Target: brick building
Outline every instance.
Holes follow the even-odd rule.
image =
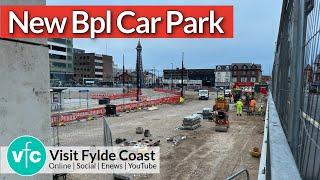
[[[100,82],[113,83],[113,60],[112,56],[98,54],[92,53],[87,53],[79,51],[78,52],[80,53],[75,53],[74,56],[74,80],[82,84],[88,81],[96,83]]]
[[[118,84],[122,84],[124,80],[125,85],[126,84],[136,84],[136,73],[129,72],[127,69],[124,73],[120,72],[117,73],[114,79],[114,81]]]
[[[313,81],[313,70],[310,64],[309,64],[305,67],[304,71],[305,81],[308,83],[312,83]]]
[[[247,63],[232,63],[231,66],[231,70],[232,82],[252,82],[256,83],[261,82],[261,78],[262,74],[261,64]]]
[[[271,76],[266,75],[262,75],[261,78],[261,83],[270,83],[271,81]]]

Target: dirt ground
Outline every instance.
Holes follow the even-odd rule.
[[[176,129],[182,122],[183,117],[196,113],[207,107],[212,107],[213,101],[213,96],[207,101],[205,100],[201,101],[197,99],[193,92],[190,92],[188,97],[185,103],[181,105],[165,105],[159,106],[159,109],[154,111],[142,111],[130,113],[124,113],[119,117],[112,117],[107,119],[112,132],[113,140],[120,137],[130,140],[136,140],[141,139],[143,135],[135,134],[135,128],[139,126],[151,130],[152,138],[161,140],[160,148],[161,152],[161,163],[160,174],[146,175],[135,175],[133,179],[163,179],[167,180],[172,179],[180,180],[213,179],[224,179],[234,173],[243,168],[248,168],[250,175],[250,179],[257,179],[257,175],[259,163],[259,159],[251,157],[249,150],[253,147],[261,147],[263,135],[264,117],[260,116],[248,116],[245,114],[238,118],[232,108],[229,112],[230,127],[227,133],[219,132],[215,132],[213,128],[215,124],[204,119],[201,123],[201,127],[193,131],[183,130]],[[103,145],[103,137],[102,122],[98,120],[86,122],[76,122],[59,128],[59,138],[61,145]],[[67,179],[104,179],[108,176],[94,175],[72,175]],[[187,137],[176,146],[166,141],[166,138],[179,135]]]

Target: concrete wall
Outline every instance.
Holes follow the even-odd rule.
[[[5,40],[0,40],[0,110],[0,146],[7,146],[15,138],[21,135],[32,135],[39,138],[41,140],[47,145],[51,145],[51,136],[49,122],[50,114],[49,74],[49,64],[48,49],[47,47],[18,42],[13,42]],[[0,5],[34,4],[45,4],[45,0],[0,0]],[[52,179],[52,175],[39,175],[27,178],[14,175],[0,175],[0,179]],[[47,39],[18,39],[22,41],[34,42],[42,44],[47,44]]]

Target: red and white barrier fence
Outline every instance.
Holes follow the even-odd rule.
[[[88,118],[90,116],[101,116],[105,115],[105,108],[106,107],[103,106],[99,107],[90,109],[74,111],[65,113],[58,114],[58,113],[51,115],[51,124],[53,125],[57,125],[60,123],[66,123],[74,121]],[[143,108],[156,105],[165,104],[174,104],[179,103],[180,99],[180,96],[174,95],[176,96],[165,97],[153,100],[146,100],[138,102],[134,102],[130,103],[116,105],[116,111],[119,112],[124,112],[136,109]]]
[[[59,113],[51,115],[51,123],[52,125],[56,125],[60,122],[61,122],[65,123],[74,121],[84,119],[90,116],[95,116],[104,115],[105,113],[105,108],[103,107],[99,107],[97,108],[82,110],[74,111],[65,113],[57,114]]]

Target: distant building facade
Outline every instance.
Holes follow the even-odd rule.
[[[213,87],[214,87],[215,83],[215,69],[187,69],[187,79],[190,80],[202,80],[202,86]]]
[[[217,65],[215,71],[215,87],[218,88],[229,89],[231,85],[231,70],[230,65]]]
[[[85,50],[76,48],[74,48],[73,51],[74,54],[85,53]]]
[[[247,63],[233,63],[231,64],[232,78],[232,82],[236,83],[237,82],[250,82],[257,83],[261,82],[262,71],[261,64]]]
[[[165,80],[167,79],[180,80],[182,77],[182,70],[178,68],[174,69],[164,69],[163,72],[163,76]],[[188,70],[184,69],[184,74],[183,79],[187,79],[188,75],[187,76],[187,71]]]
[[[131,84],[131,85],[136,83],[136,73],[133,73],[127,70],[126,71],[122,73],[123,72],[118,72],[116,75],[114,80],[116,84],[121,85],[124,83],[126,85]]]
[[[73,39],[61,38],[54,39],[48,38],[49,51],[50,73],[50,78],[51,84],[56,84],[54,83],[60,82],[64,83],[73,81],[74,68],[73,53]]]
[[[96,83],[98,82],[103,83],[108,83],[112,84],[113,82],[113,57],[108,55],[104,55],[93,53],[88,53],[81,51],[76,50],[76,52],[74,55],[74,80],[79,83],[81,84],[90,83]]]
[[[156,74],[153,73],[151,69],[150,71],[144,71],[143,75],[144,83],[145,87],[151,87],[155,86],[157,81],[156,82],[157,78]]]
[[[201,86],[213,87],[215,83],[215,70],[213,69],[184,69],[183,77],[184,81],[188,82],[189,83],[191,88],[191,86],[197,87]],[[181,83],[182,74],[182,70],[178,68],[173,70],[171,69],[164,69],[163,72],[163,80],[164,84],[170,83],[170,81],[172,78],[173,82],[179,82]],[[179,81],[176,80],[181,80]]]
[[[271,79],[271,76],[266,75],[262,75],[261,78],[261,83],[268,84],[266,83],[270,83]]]

